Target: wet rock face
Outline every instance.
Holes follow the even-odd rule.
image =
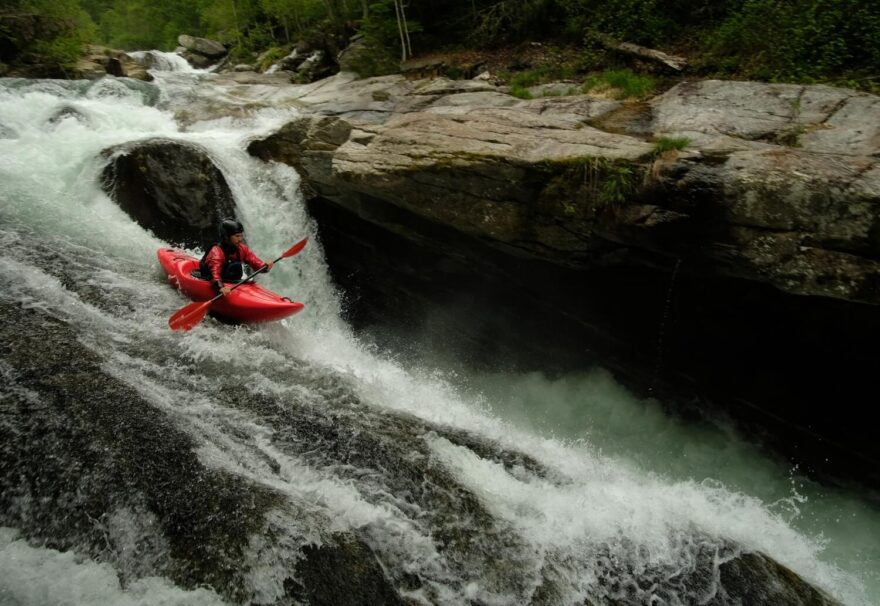
[[[121,149],[108,149],[103,153],[112,159],[103,172],[102,185],[105,191],[134,219],[143,227],[151,230],[159,237],[171,243],[181,243],[190,247],[204,246],[216,240],[216,227],[221,219],[235,216],[234,200],[224,177],[204,151],[197,147],[165,140],[154,140]]]
[[[769,412],[764,422],[791,438],[779,442],[784,454],[803,462],[805,452],[825,470],[880,483],[877,441],[845,421],[856,415],[880,358],[863,335],[877,330],[880,285],[880,96],[829,87],[710,81],[682,84],[649,101],[629,104],[581,95],[520,101],[484,81],[406,80],[398,76],[358,80],[343,73],[297,95],[304,107],[297,119],[248,149],[259,158],[289,163],[303,176],[303,189],[321,226],[328,258],[338,281],[358,303],[349,306],[359,325],[423,326],[440,311],[449,318],[442,333],[474,345],[490,361],[498,350],[539,351],[547,338],[535,331],[517,340],[538,310],[583,360],[611,365],[641,388],[668,381],[677,391],[733,402],[727,407],[754,421],[736,402],[742,398]],[[841,399],[853,403],[850,412],[840,416],[826,404]],[[468,331],[485,308],[505,310]],[[829,467],[822,463],[828,439],[838,445]],[[518,316],[508,302],[529,299]],[[844,316],[859,325],[840,328]],[[451,319],[452,308],[462,312],[458,321]]]
[[[0,412],[0,524],[18,529],[32,544],[81,553],[120,569],[124,582],[159,574],[186,588],[205,587],[238,604],[395,605],[410,603],[401,595],[418,594],[439,603],[447,591],[463,595],[471,582],[515,602],[549,606],[560,603],[573,568],[586,567],[597,581],[587,597],[590,604],[641,604],[651,595],[668,597],[671,603],[698,595],[707,604],[835,603],[829,598],[763,554],[744,553],[730,541],[685,530],[679,541],[690,568],[659,562],[633,569],[640,556],[637,537],[588,546],[571,562],[571,553],[543,553],[541,569],[535,569],[534,547],[457,478],[432,450],[439,443],[452,445],[500,467],[519,479],[564,486],[572,480],[529,457],[474,435],[365,405],[343,384],[328,376],[318,378],[323,401],[315,407],[315,394],[280,398],[249,393],[235,377],[219,377],[218,399],[225,409],[245,413],[271,431],[272,449],[263,456],[287,455],[359,488],[364,497],[399,513],[404,523],[423,530],[437,549],[436,562],[421,570],[404,545],[387,540],[395,525],[378,524],[345,533],[307,497],[301,498],[202,463],[195,439],[177,415],[152,405],[129,386],[102,370],[103,360],[80,343],[75,328],[38,310],[26,310],[3,300],[0,310],[9,321],[0,326],[0,368],[5,387]],[[311,368],[293,369],[287,379],[315,378]],[[272,459],[266,465],[283,479],[282,465]],[[271,579],[270,588],[254,581]]]
[[[290,549],[275,542],[284,529],[273,527],[270,512],[285,509],[282,496],[247,480],[206,467],[198,460],[194,443],[167,414],[142,399],[136,391],[101,370],[102,359],[81,345],[72,326],[39,312],[0,302],[0,312],[11,321],[1,328],[0,369],[5,387],[0,407],[0,525],[16,528],[30,543],[62,551],[72,550],[115,567],[125,584],[145,576],[165,576],[185,588],[207,587],[235,603],[288,604],[292,595],[319,596],[314,604],[353,603],[328,601],[323,595],[336,579],[335,595],[375,596],[375,604],[402,604],[388,583],[371,550],[357,537],[344,532],[330,533],[320,548],[310,544],[318,530],[297,539],[304,545],[301,555],[291,554],[287,576],[274,599],[262,601],[249,578],[254,535],[261,535],[259,542],[268,552]]]
[[[296,597],[313,606],[358,606],[364,604],[371,604],[387,606],[402,606],[406,604],[392,586],[387,582],[379,564],[370,550],[364,544],[343,535],[336,542],[318,546],[307,546],[304,550],[305,558],[297,564],[297,578],[301,579],[292,593]]]
[[[18,528],[33,542],[59,550],[76,549],[96,559],[117,563],[131,539],[137,551],[127,556],[132,567],[117,566],[133,576],[166,575],[188,588],[206,583],[223,593],[234,593],[240,582],[238,561],[247,546],[248,534],[261,525],[263,512],[274,503],[272,494],[200,466],[188,437],[175,429],[170,419],[141,399],[135,391],[102,372],[99,358],[76,342],[76,333],[68,325],[38,313],[21,310],[4,303],[0,305],[22,332],[0,350],[6,383],[11,397],[3,401],[0,485],[0,519],[3,525]],[[132,520],[134,536],[125,537],[125,519]],[[54,346],[48,351],[40,344],[49,342]],[[212,515],[215,510],[227,512],[225,516]],[[113,531],[119,518],[119,534]]]

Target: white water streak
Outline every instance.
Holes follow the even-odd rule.
[[[125,314],[85,300],[34,262],[5,253],[0,259],[0,272],[21,277],[4,292],[4,298],[42,309],[75,325],[88,345],[107,359],[106,371],[136,388],[146,400],[168,412],[196,441],[201,462],[271,487],[296,503],[310,503],[314,516],[334,521],[330,528],[364,530],[378,551],[401,561],[409,558],[415,570],[438,583],[434,590],[444,603],[460,603],[466,597],[442,585],[447,573],[432,539],[393,498],[367,499],[369,487],[341,480],[332,470],[314,468],[272,446],[272,430],[214,402],[206,368],[220,367],[250,379],[253,393],[307,393],[309,386],[284,383],[283,365],[295,362],[348,381],[362,401],[375,408],[414,416],[432,424],[473,432],[508,449],[522,451],[571,481],[566,485],[516,477],[503,468],[441,438],[429,441],[434,456],[494,514],[509,523],[540,554],[565,551],[574,561],[584,546],[606,543],[622,535],[647,546],[651,559],[675,559],[671,538],[688,528],[736,541],[747,548],[762,550],[852,605],[872,603],[863,590],[867,576],[857,564],[850,573],[823,558],[824,538],[799,532],[760,499],[710,482],[672,480],[646,472],[623,457],[603,455],[587,436],[575,443],[518,427],[491,413],[492,399],[466,395],[438,373],[414,371],[363,347],[340,318],[340,305],[324,261],[317,232],[298,193],[299,178],[290,167],[259,162],[244,151],[248,140],[269,133],[295,115],[295,109],[265,108],[180,126],[169,112],[144,104],[144,94],[108,78],[83,91],[82,86],[48,82],[12,90],[0,88],[0,125],[12,136],[0,138],[0,226],[10,239],[25,231],[65,254],[95,262],[95,274],[77,277],[103,289],[131,308]],[[232,189],[251,246],[264,258],[272,258],[307,234],[312,242],[299,256],[282,261],[263,283],[306,304],[306,311],[282,323],[257,329],[234,329],[209,322],[183,336],[169,332],[164,321],[185,300],[168,288],[156,266],[155,250],[164,243],[129,219],[98,187],[97,178],[106,161],[100,152],[115,145],[159,136],[201,146],[222,170]],[[144,579],[124,590],[113,583],[108,565],[77,561],[72,554],[32,550],[7,531],[0,546],[0,588],[25,604],[57,603],[55,578],[96,603],[140,604],[148,587],[174,604],[179,592],[193,603],[213,603],[213,594],[177,590],[162,580]],[[251,594],[265,598],[279,595],[279,567],[296,559],[296,543],[275,561],[262,551],[256,537],[252,557],[266,566],[251,575]],[[195,86],[202,94],[248,105],[246,89],[216,90],[207,75],[174,73],[158,79],[168,97]],[[492,602],[504,599],[477,583],[465,588],[465,594]],[[582,593],[591,571],[578,569],[570,582],[574,594]],[[28,574],[46,577],[46,584],[29,588],[18,581]],[[260,88],[253,93],[259,108],[268,93]],[[276,524],[294,524],[279,511]],[[116,263],[130,268],[125,274],[116,272]],[[280,472],[266,463],[274,459]]]

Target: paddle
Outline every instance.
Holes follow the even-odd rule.
[[[208,301],[191,303],[182,308],[172,315],[168,322],[169,326],[172,330],[182,330],[187,331],[191,329],[203,320],[210,308],[213,302],[225,295],[219,294]],[[278,262],[283,259],[293,256],[300,252],[307,244],[308,237],[305,237],[282,254],[281,256],[274,260],[273,264]],[[241,281],[230,289],[233,290],[254,279],[256,275],[266,270],[268,266],[264,265],[248,277]]]

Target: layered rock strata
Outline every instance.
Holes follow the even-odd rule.
[[[869,475],[880,455],[872,438],[851,425],[871,385],[871,369],[878,361],[870,342],[880,328],[880,97],[832,87],[710,81],[681,84],[647,102],[623,102],[581,95],[519,101],[486,81],[410,80],[395,76],[360,80],[344,73],[327,80],[278,93],[278,101],[302,106],[301,116],[267,138],[250,144],[252,154],[296,166],[327,241],[328,254],[346,288],[362,297],[352,305],[368,324],[393,316],[425,327],[429,308],[460,306],[473,321],[475,308],[493,312],[474,329],[460,329],[463,341],[478,341],[486,351],[535,350],[547,330],[557,331],[580,354],[597,358],[653,388],[667,379],[726,401],[743,416],[789,436],[789,446],[847,463],[857,476]],[[843,403],[851,412],[841,418],[837,405]]]

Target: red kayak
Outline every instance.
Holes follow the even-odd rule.
[[[303,304],[281,296],[250,281],[233,290],[230,294],[215,301],[211,306],[211,313],[231,321],[249,323],[275,321],[294,315],[303,309]],[[209,300],[218,294],[211,282],[202,278],[199,274],[199,260],[179,250],[167,248],[158,249],[158,258],[172,285],[179,289],[184,295],[197,302]],[[228,285],[234,286],[235,282]]]

